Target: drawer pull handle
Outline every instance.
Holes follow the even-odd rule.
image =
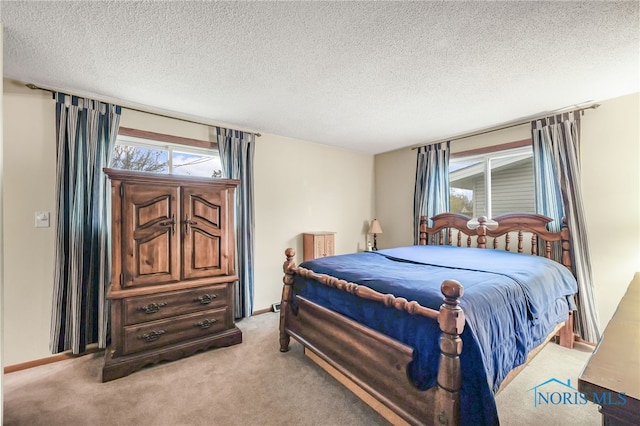
[[[193,300],[201,302],[200,303],[200,304],[205,305],[210,303],[219,296],[215,295],[217,294],[203,294],[205,295],[196,298]]]
[[[209,328],[219,320],[215,319],[210,319],[212,320],[207,319],[205,320],[194,324],[194,325],[199,327],[202,329],[207,329]]]
[[[138,310],[143,311],[147,314],[151,314],[156,313],[160,310],[161,307],[167,306],[167,303],[163,302],[159,302],[161,303],[153,303],[138,308]]]
[[[158,340],[162,335],[166,333],[166,330],[162,330],[155,331],[155,330],[148,333],[146,333],[142,335],[138,335],[138,339],[143,339],[147,342],[152,342]]]

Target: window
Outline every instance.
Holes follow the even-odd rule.
[[[451,211],[473,217],[486,216],[490,218],[512,212],[535,212],[533,166],[532,149],[530,145],[519,148],[480,154],[463,156],[450,160],[450,191]]]
[[[124,128],[118,135],[111,160],[110,167],[118,169],[205,177],[222,177],[222,171],[218,148],[208,148],[192,145],[196,143],[200,145],[214,145],[205,141],[199,141],[147,132],[142,132]],[[146,137],[133,136],[137,134]],[[190,144],[179,143],[184,141]]]

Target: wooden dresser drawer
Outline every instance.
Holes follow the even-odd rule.
[[[160,293],[152,295],[128,298],[123,300],[124,325],[129,325],[161,319],[214,308],[226,306],[228,295],[228,284],[217,285],[167,293]]]
[[[204,337],[226,329],[233,325],[228,314],[228,308],[222,308],[189,314],[174,318],[170,318],[152,322],[124,327],[124,342],[123,355],[163,346],[171,343]]]

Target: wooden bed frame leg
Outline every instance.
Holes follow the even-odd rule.
[[[293,270],[295,267],[294,256],[295,258],[295,250],[291,248],[285,250],[286,260],[283,265],[283,270],[284,274],[283,281],[284,285],[283,286],[280,310],[280,335],[279,339],[280,343],[280,352],[287,352],[289,349],[290,337],[286,330],[286,316],[289,311],[289,306],[292,300],[292,295],[293,293],[292,288],[294,280],[294,275]]]
[[[433,425],[458,425],[460,420],[460,392],[462,377],[459,357],[462,350],[462,342],[460,335],[464,329],[465,319],[464,314],[459,305],[459,299],[463,294],[463,286],[455,280],[445,280],[440,287],[444,297],[444,303],[439,310],[438,321],[442,334],[440,340],[440,347],[441,353],[436,388]]]
[[[560,346],[571,349],[573,349],[574,345],[574,312],[570,310],[569,316],[564,326],[560,329],[559,333],[559,342]]]

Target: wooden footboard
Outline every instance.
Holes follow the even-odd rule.
[[[455,425],[459,423],[459,396],[461,385],[460,355],[462,350],[462,341],[460,337],[464,327],[464,314],[458,303],[463,293],[462,284],[449,279],[442,283],[441,290],[444,296],[444,302],[439,311],[424,307],[417,302],[377,292],[368,287],[352,283],[296,266],[293,260],[296,251],[288,248],[285,252],[287,259],[283,265],[284,281],[280,315],[280,351],[285,352],[289,349],[290,337],[294,338],[410,424],[432,424]],[[295,310],[292,304],[294,275],[299,275],[354,294],[365,299],[377,301],[399,310],[437,320],[441,330],[440,346],[441,354],[436,387],[423,391],[414,387],[407,373],[407,368],[412,359],[413,349],[343,316],[320,306],[301,297],[297,297]]]

